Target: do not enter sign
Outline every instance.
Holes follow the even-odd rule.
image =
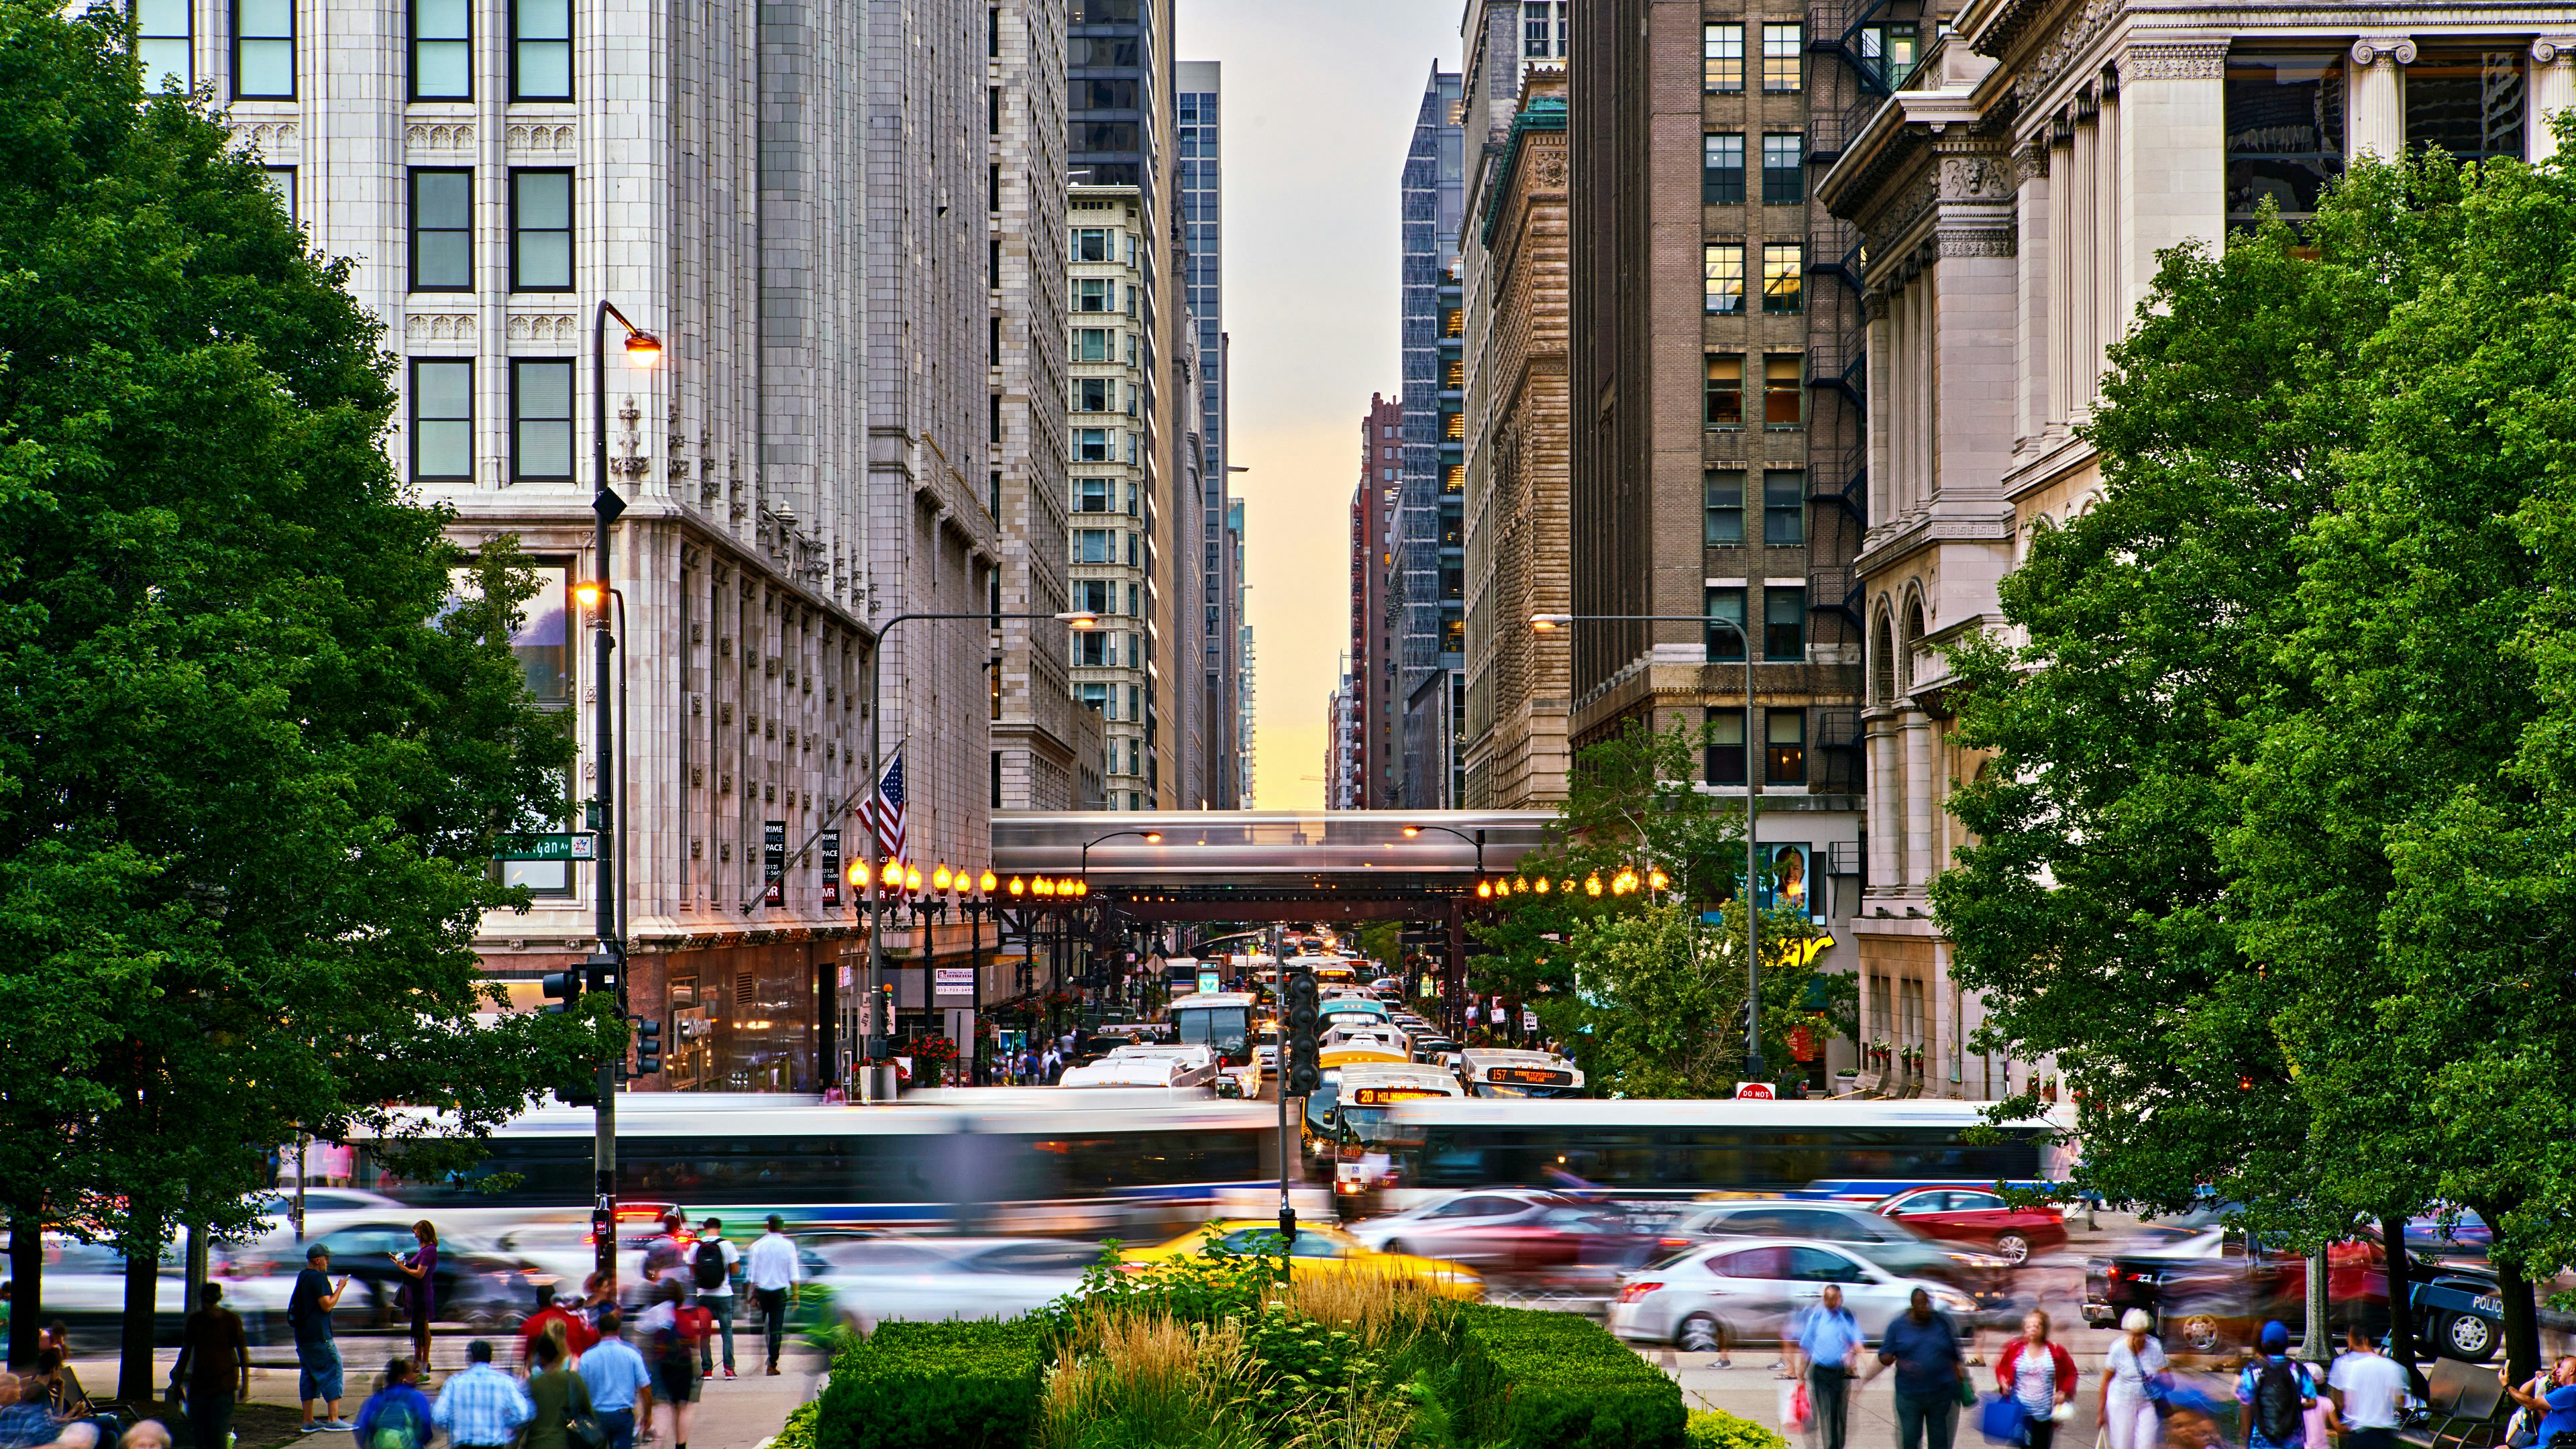
[[[1766,1082],[1752,1081],[1745,1081],[1738,1084],[1735,1093],[1736,1099],[1751,1099],[1772,1100],[1777,1099],[1772,1085]]]

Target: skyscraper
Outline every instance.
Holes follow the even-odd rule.
[[[1222,301],[1220,65],[1202,61],[1177,65],[1178,170],[1187,306],[1196,337],[1204,474],[1200,487],[1201,538],[1192,548],[1200,571],[1197,627],[1186,637],[1200,672],[1207,803],[1215,809],[1234,808],[1240,801],[1238,674],[1241,582],[1227,499],[1225,338]]]
[[[1457,366],[1463,334],[1457,262],[1462,203],[1461,76],[1432,67],[1402,173],[1401,344],[1404,453],[1396,518],[1397,695],[1391,702],[1400,725],[1390,804],[1405,808],[1443,808],[1459,799],[1457,726],[1463,705],[1462,374]]]
[[[1349,544],[1350,619],[1348,648],[1353,742],[1347,758],[1351,777],[1344,788],[1353,808],[1387,808],[1393,780],[1395,649],[1388,585],[1392,562],[1390,534],[1401,487],[1403,414],[1400,399],[1374,394],[1363,422],[1359,477],[1350,503]]]

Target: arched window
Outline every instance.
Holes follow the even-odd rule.
[[[1910,595],[1907,600],[1899,661],[1899,671],[1902,688],[1910,691],[1913,683],[1912,675],[1916,650],[1920,644],[1924,631],[1924,616],[1920,595]]]
[[[1876,614],[1870,676],[1871,703],[1880,706],[1892,704],[1896,696],[1896,658],[1892,625],[1887,608],[1883,602]]]

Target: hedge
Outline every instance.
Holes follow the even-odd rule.
[[[815,1427],[814,1449],[1018,1449],[1028,1443],[1035,1427],[1045,1342],[1044,1325],[1031,1319],[1004,1321],[888,1322],[866,1339],[847,1346],[836,1357]]]
[[[1673,1380],[1590,1320],[1570,1313],[1480,1305],[1463,1305],[1458,1319],[1464,1439],[1536,1449],[1684,1449],[1687,1415],[1680,1389]]]

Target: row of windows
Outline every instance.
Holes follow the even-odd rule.
[[[1140,649],[1139,640],[1144,637],[1136,633],[1086,629],[1071,632],[1071,664],[1081,667],[1143,667],[1147,657]]]
[[[1763,472],[1760,503],[1761,543],[1765,546],[1796,546],[1804,544],[1806,477],[1802,470],[1773,469]],[[1741,546],[1747,542],[1747,474],[1742,470],[1707,470],[1704,479],[1704,544],[1711,547]]]
[[[1119,462],[1120,435],[1118,430],[1099,428],[1074,428],[1073,433],[1073,453],[1075,462],[1102,464]],[[1124,437],[1124,462],[1134,466],[1140,462],[1140,436],[1134,433],[1126,433]]]
[[[1805,751],[1806,718],[1803,708],[1764,709],[1764,784],[1769,785],[1801,785],[1807,782]],[[1706,782],[1717,785],[1741,785],[1747,782],[1745,710],[1712,708],[1707,714],[1712,736],[1705,752]]]
[[[511,477],[527,481],[567,481],[573,477],[576,360],[568,358],[515,358],[508,361]],[[474,476],[474,360],[421,358],[410,362],[411,476],[420,481],[470,481]]]
[[[1798,205],[1805,201],[1804,136],[1799,133],[1774,133],[1761,136],[1762,202],[1769,205]],[[1741,133],[1708,133],[1704,134],[1703,204],[1742,204],[1746,199],[1746,137]]]
[[[1115,506],[1119,487],[1118,481],[1109,478],[1085,477],[1071,480],[1072,510],[1078,513],[1104,514],[1119,511]],[[1137,487],[1132,481],[1125,484],[1125,513],[1131,517],[1137,515]]]
[[[1524,59],[1547,59],[1565,56],[1569,51],[1568,0],[1523,0],[1521,7],[1523,55]]]
[[[465,168],[413,168],[408,172],[410,290],[414,292],[453,292],[474,290],[474,172]],[[512,169],[508,174],[508,279],[512,291],[568,291],[574,288],[573,173],[567,169]]]
[[[1142,721],[1139,687],[1132,684],[1124,686],[1124,715],[1120,713],[1120,686],[1103,682],[1079,682],[1074,685],[1077,701],[1101,712],[1106,720]]]
[[[1115,379],[1098,377],[1074,378],[1071,383],[1071,410],[1075,412],[1118,412],[1119,387]],[[1126,390],[1125,414],[1132,417],[1138,414],[1141,389],[1131,383]]]
[[[230,0],[231,98],[238,100],[296,100],[298,34],[294,0]],[[409,99],[417,101],[472,100],[473,6],[470,0],[410,0],[407,21]],[[573,99],[572,0],[508,0],[510,100],[517,101],[568,101]],[[186,91],[194,86],[195,19],[192,0],[133,0],[134,46],[147,85]]]
[[[1803,89],[1804,28],[1800,22],[1764,23],[1760,27],[1760,89],[1766,93],[1794,93]],[[1740,93],[1745,89],[1746,27],[1743,23],[1708,23],[1703,27],[1704,89],[1712,93]]]
[[[1075,609],[1101,616],[1119,616],[1120,583],[1116,580],[1100,579],[1080,579],[1071,581],[1069,588],[1072,605]],[[1129,617],[1139,617],[1139,586],[1132,581],[1124,585],[1125,609],[1124,614]]]
[[[1111,565],[1121,563],[1118,539],[1124,538],[1124,564],[1130,567],[1141,567],[1139,534],[1133,531],[1081,528],[1073,530],[1073,546],[1067,561],[1073,564]]]
[[[1741,315],[1745,308],[1747,246],[1741,242],[1704,242],[1704,311],[1714,315]],[[1800,242],[1772,242],[1761,245],[1762,311],[1769,315],[1802,313],[1805,245]]]
[[[1804,355],[1792,353],[1764,355],[1761,424],[1766,429],[1789,429],[1804,425]],[[1704,425],[1711,430],[1728,431],[1742,429],[1746,424],[1745,399],[1745,358],[1739,355],[1711,353],[1705,358]]]
[[[1075,328],[1072,333],[1069,361],[1076,363],[1108,364],[1120,362],[1119,330],[1107,328]],[[1135,332],[1124,333],[1124,364],[1131,367],[1139,365],[1139,337]]]
[[[1075,278],[1071,284],[1071,310],[1077,313],[1105,314],[1118,311],[1119,288],[1113,279],[1099,278]],[[1126,289],[1125,314],[1134,318],[1138,313],[1138,288],[1132,285]]]
[[[1803,662],[1805,654],[1806,589],[1802,586],[1766,587],[1762,591],[1763,614],[1759,625],[1763,662]],[[1704,616],[1712,621],[1706,629],[1705,656],[1709,662],[1741,662],[1744,658],[1744,638],[1740,630],[1744,626],[1748,590],[1744,586],[1707,586]]]

